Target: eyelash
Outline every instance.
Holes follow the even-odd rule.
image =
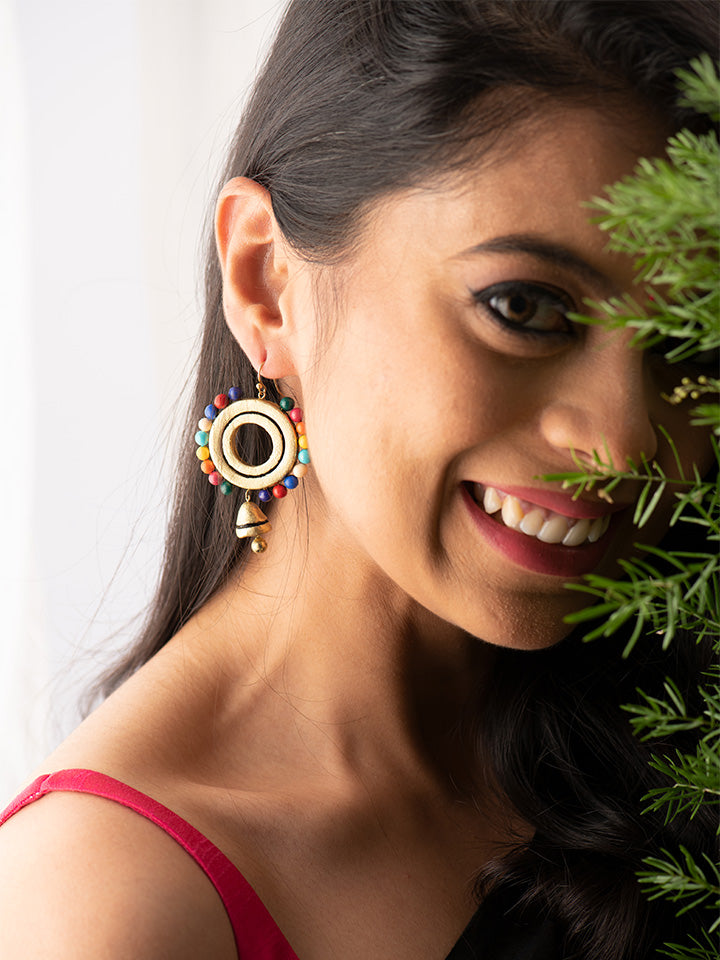
[[[574,312],[576,308],[571,298],[563,291],[550,285],[545,285],[523,281],[503,281],[479,291],[472,291],[472,296],[476,306],[481,306],[490,318],[505,331],[528,340],[543,340],[547,343],[549,338],[567,338],[573,334],[574,325],[567,317],[568,313]],[[509,319],[490,301],[504,299],[508,301],[515,297],[520,297],[532,302],[550,304],[564,319],[564,329],[544,330],[525,326],[521,323]],[[685,359],[677,363],[678,367],[694,368],[703,372],[717,369],[719,351],[715,349]],[[673,346],[682,342],[671,338],[665,338],[649,348],[649,353],[663,359],[663,354]],[[534,320],[536,311],[532,312],[529,320]]]
[[[573,302],[565,293],[557,288],[523,281],[505,281],[472,293],[475,304],[482,307],[492,319],[504,329],[514,334],[527,338],[567,337],[573,330],[571,323],[565,315],[575,309]],[[503,300],[509,301],[513,298],[520,298],[538,304],[548,304],[564,318],[564,328],[544,330],[526,326],[522,323],[510,320],[491,301]],[[538,307],[527,320],[535,319]]]

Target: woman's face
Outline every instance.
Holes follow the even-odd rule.
[[[612,504],[593,491],[574,501],[559,483],[544,483],[542,475],[577,469],[574,458],[589,459],[595,450],[619,467],[647,456],[671,475],[677,473],[673,457],[657,427],[664,426],[674,438],[683,464],[709,468],[711,456],[707,431],[689,427],[687,411],[661,399],[688,369],[669,369],[658,356],[629,347],[627,334],[568,322],[567,312],[584,309],[583,301],[629,292],[641,300],[628,259],[605,252],[606,237],[590,223],[583,202],[632,170],[638,156],[661,153],[665,136],[636,117],[624,125],[590,109],[564,108],[517,132],[509,148],[480,162],[459,182],[390,197],[377,205],[359,251],[341,273],[340,315],[325,345],[304,351],[315,360],[300,372],[307,429],[313,456],[311,502],[345,539],[348,562],[371,564],[385,581],[437,615],[490,642],[517,648],[553,644],[569,631],[561,618],[587,601],[563,585],[592,571],[618,574],[616,559],[629,554],[633,541],[657,541],[666,529],[667,509],[639,533],[632,525],[633,505],[641,488],[628,482],[615,489]],[[311,309],[308,274],[285,293],[288,309]],[[317,316],[318,329],[329,326],[327,316]]]

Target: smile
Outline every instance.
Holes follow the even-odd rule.
[[[595,517],[571,517],[519,498],[490,486],[485,486],[476,483],[471,485],[471,494],[474,500],[485,512],[510,529],[521,532],[527,536],[548,544],[560,544],[566,547],[577,547],[587,543],[591,544],[596,542],[607,532],[611,519],[609,514]]]
[[[581,577],[595,570],[609,552],[616,539],[617,528],[623,521],[627,505],[577,501],[556,492],[532,488],[511,488],[512,492],[476,482],[465,482],[460,485],[461,494],[474,525],[489,546],[514,564],[534,572],[567,579]]]

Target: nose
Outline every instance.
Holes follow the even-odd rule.
[[[616,332],[595,340],[596,346],[588,345],[566,366],[555,380],[552,393],[541,414],[541,433],[551,446],[590,462],[598,455],[604,464],[609,461],[616,469],[627,469],[630,460],[637,464],[645,457],[651,461],[657,453],[658,437],[651,419],[651,388],[646,373],[644,352],[639,348],[629,348],[630,334],[620,335]]]

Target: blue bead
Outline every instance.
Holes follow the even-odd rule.
[[[310,457],[309,453],[307,449],[301,449],[298,453],[298,462],[305,464],[310,464]]]
[[[230,401],[235,402],[241,399],[241,390],[237,387],[232,387],[228,390],[227,395]]]
[[[258,498],[261,502],[267,502],[272,499],[271,493],[267,490],[264,489],[259,491]]]
[[[198,431],[195,435],[195,441],[199,446],[203,446],[207,445],[208,441],[208,433],[204,431]]]
[[[289,397],[282,397],[279,402],[280,407],[282,410],[287,412],[295,407],[295,403],[293,399]]]
[[[298,485],[298,478],[293,475],[287,475],[282,481],[284,486],[289,489],[295,489]]]
[[[217,409],[213,404],[209,404],[205,409],[204,413],[206,418],[210,420],[214,420],[218,413]]]

